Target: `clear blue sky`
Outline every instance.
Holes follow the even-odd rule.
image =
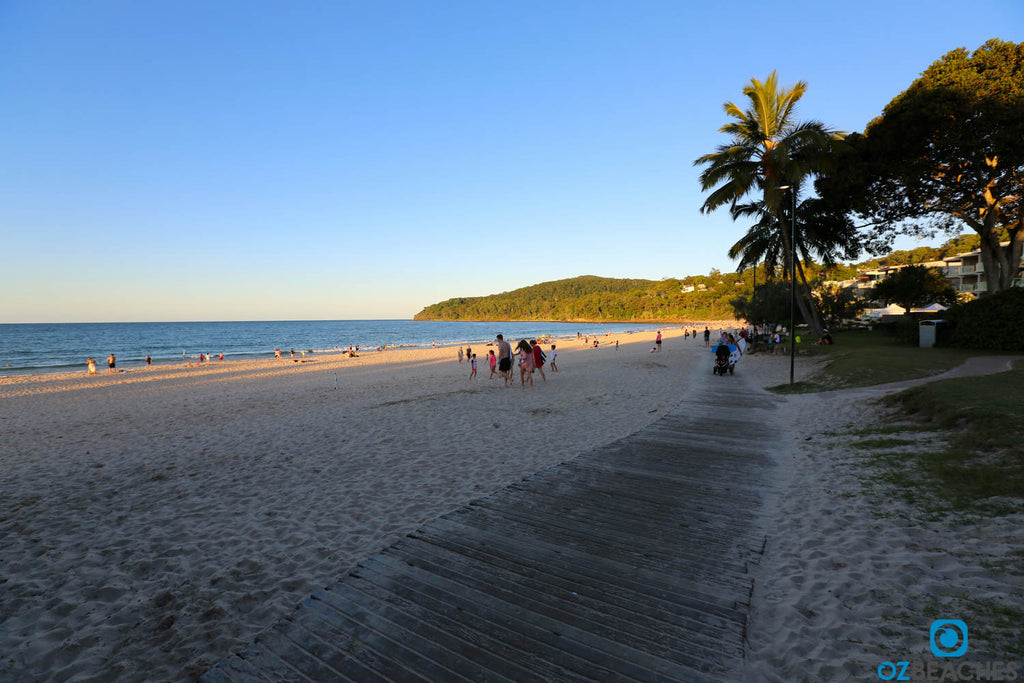
[[[735,268],[724,252],[745,230],[726,214],[700,215],[702,198],[692,161],[721,143],[722,102],[741,99],[744,84],[777,68],[782,83],[809,82],[798,116],[848,131],[859,130],[931,63],[956,46],[974,49],[991,37],[1024,41],[1024,4],[1020,0],[804,2],[466,2],[99,1],[0,0],[0,322],[285,319],[406,318],[439,299],[488,294],[580,274],[659,279]]]

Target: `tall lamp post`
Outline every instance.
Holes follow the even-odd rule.
[[[792,201],[790,259],[791,301],[790,330],[790,385],[794,384],[795,362],[795,345],[796,341],[795,326],[796,294],[796,251],[795,247],[796,223],[797,188],[795,184],[778,186],[777,190],[790,190]]]

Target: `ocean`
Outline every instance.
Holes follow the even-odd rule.
[[[346,348],[350,345],[373,349],[379,346],[422,347],[437,345],[477,344],[492,340],[498,332],[511,342],[521,338],[533,339],[546,334],[554,337],[574,336],[578,331],[588,335],[657,328],[649,325],[533,322],[452,322],[396,320],[343,320],[335,321],[191,322],[18,324],[0,324],[0,375],[31,374],[84,370],[87,358],[94,358],[102,369],[108,354],[116,355],[119,369],[142,366],[148,354],[157,365],[198,359],[200,353],[216,357],[223,352],[225,360],[272,357],[275,349],[320,352]]]

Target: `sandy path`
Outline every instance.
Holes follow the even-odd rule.
[[[756,575],[745,681],[760,682],[878,680],[877,666],[887,661],[936,662],[929,648],[930,623],[937,618],[963,619],[970,629],[970,661],[1017,661],[1024,665],[1024,642],[999,623],[998,608],[1024,609],[1024,513],[997,518],[931,518],[903,500],[902,492],[885,481],[885,471],[870,462],[869,452],[851,447],[856,437],[835,436],[839,432],[893,422],[895,416],[882,410],[872,399],[923,381],[779,398],[765,393],[765,399],[779,401],[778,417],[790,437],[777,454],[777,487],[767,551]],[[757,356],[744,359],[744,371],[761,387],[788,382],[789,358]],[[963,365],[942,376],[961,376],[1006,370],[1006,359],[988,359]],[[798,381],[816,369],[805,359],[797,359]],[[922,440],[917,449],[937,448],[936,435],[917,434]]]

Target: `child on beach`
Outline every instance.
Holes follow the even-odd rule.
[[[558,370],[555,362],[557,353],[556,350],[556,345],[552,343],[549,359],[549,366],[552,372],[557,372]]]
[[[490,374],[489,379],[492,379],[496,373],[497,363],[497,358],[493,350],[490,350],[488,358],[490,369]]]
[[[474,379],[477,375],[477,361],[476,354],[472,354],[470,361],[471,367],[470,379]]]
[[[545,357],[542,350],[536,340],[531,340],[530,343],[533,356],[534,364],[535,369],[541,373],[542,380],[546,382],[546,377],[543,368]]]

